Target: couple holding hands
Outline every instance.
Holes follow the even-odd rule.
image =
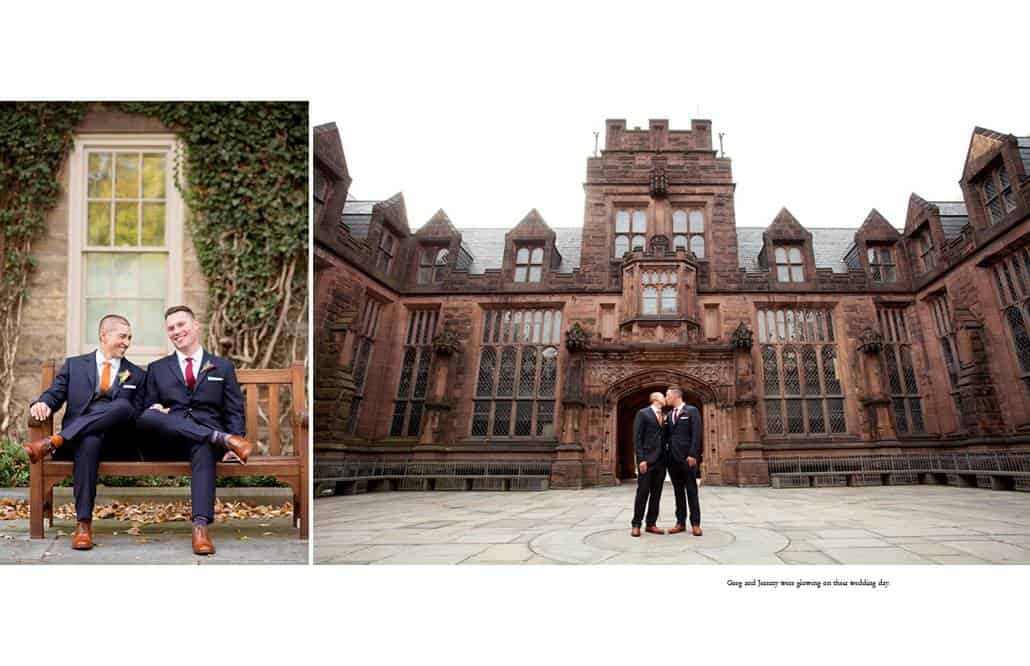
[[[61,431],[56,434],[22,445],[33,464],[49,456],[73,460],[73,485],[77,523],[71,547],[88,551],[93,545],[91,525],[100,460],[136,441],[144,443],[139,452],[152,460],[187,460],[191,461],[192,545],[195,554],[206,555],[216,552],[206,527],[214,521],[216,465],[219,461],[245,463],[255,446],[243,438],[245,425],[243,397],[232,362],[205,352],[200,343],[200,324],[190,307],[179,305],[165,311],[165,330],[176,352],[151,362],[145,371],[124,357],[132,339],[131,323],[121,315],[107,314],[99,322],[99,347],[95,352],[67,359],[51,385],[28,409],[35,420],[44,421],[66,404]]]
[[[697,475],[702,456],[700,411],[695,407],[684,403],[681,389],[670,386],[665,395],[657,392],[650,394],[650,404],[641,409],[635,417],[633,429],[634,445],[638,471],[634,510],[631,526],[631,536],[639,538],[646,508],[646,532],[654,534],[667,534],[665,530],[656,527],[662,490],[667,471],[673,485],[676,503],[676,525],[667,532],[673,534],[686,531],[687,506],[688,502],[692,535],[701,536]]]

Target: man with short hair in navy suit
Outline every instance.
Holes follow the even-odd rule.
[[[213,554],[215,550],[208,532],[208,525],[214,522],[216,464],[221,459],[245,464],[254,446],[241,436],[245,433],[243,398],[234,367],[229,360],[206,353],[200,345],[200,324],[190,307],[180,305],[168,309],[165,314],[166,332],[176,351],[151,363],[148,367],[143,401],[144,409],[137,421],[139,431],[154,438],[147,451],[148,456],[166,459],[189,459],[191,463],[192,540],[194,552],[199,555]]]
[[[676,525],[669,530],[670,535],[686,531],[687,508],[688,504],[692,535],[702,537],[699,497],[697,483],[697,474],[702,454],[702,438],[701,415],[696,407],[684,403],[681,388],[671,386],[666,393],[667,403],[671,408],[665,422],[666,461],[668,472],[673,484],[676,506]]]
[[[59,433],[22,445],[33,464],[52,454],[73,459],[73,487],[76,509],[77,526],[72,539],[72,548],[86,551],[93,546],[91,524],[101,454],[105,454],[130,434],[132,425],[142,407],[144,371],[124,357],[133,337],[128,319],[116,314],[107,314],[99,322],[99,347],[95,352],[67,359],[51,385],[28,409],[35,420],[44,421],[66,403],[68,404]]]
[[[664,437],[662,408],[665,404],[665,398],[661,392],[654,392],[649,395],[650,404],[639,410],[634,419],[633,431],[635,455],[638,467],[637,486],[631,523],[631,536],[638,538],[641,534],[641,522],[646,518],[645,532],[665,535],[665,531],[656,527],[656,523],[659,513],[660,499],[666,474],[664,448]]]

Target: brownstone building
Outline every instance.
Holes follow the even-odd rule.
[[[954,202],[930,202],[912,193],[902,231],[873,209],[856,229],[807,229],[783,207],[766,228],[736,227],[731,161],[713,149],[710,120],[693,120],[689,130],[673,130],[666,120],[651,120],[647,129],[628,129],[622,120],[608,120],[604,150],[587,160],[583,227],[553,229],[534,209],[509,230],[456,228],[442,210],[413,232],[400,194],[384,201],[347,200],[348,176],[335,126],[316,129],[316,394],[316,478],[332,479],[340,461],[532,462],[549,469],[549,487],[610,485],[635,474],[629,423],[650,392],[678,384],[703,415],[704,480],[709,484],[768,484],[770,462],[779,458],[1024,449],[1030,436],[1030,138],[974,129]]]

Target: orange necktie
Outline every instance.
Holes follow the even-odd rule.
[[[660,427],[662,424],[662,417],[661,412],[656,412],[657,420]]]
[[[102,392],[107,392],[110,386],[110,362],[105,361],[103,365],[103,370],[101,375],[100,384],[100,388]]]

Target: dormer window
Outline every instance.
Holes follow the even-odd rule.
[[[615,223],[614,258],[620,258],[627,252],[631,250],[643,250],[646,244],[647,216],[646,211],[642,209],[617,209]]]
[[[444,271],[446,268],[449,255],[449,250],[445,248],[426,247],[421,251],[420,262],[417,279],[419,284],[438,283],[442,281]]]
[[[376,263],[376,268],[383,271],[385,273],[389,273],[392,263],[394,257],[396,240],[392,234],[384,228],[381,233],[377,254]]]
[[[893,254],[892,248],[888,246],[873,246],[868,248],[868,260],[872,281],[879,283],[891,283],[896,281],[896,265]]]
[[[801,252],[801,247],[794,245],[779,245],[774,247],[774,254],[777,278],[778,282],[804,282],[804,270]]]
[[[674,249],[688,249],[694,253],[697,258],[702,259],[705,255],[704,222],[703,211],[696,209],[689,210],[676,209],[673,214],[673,241]]]
[[[516,265],[514,277],[514,282],[540,282],[542,274],[543,252],[543,248],[518,247],[516,257]]]
[[[915,238],[919,254],[923,272],[927,272],[931,270],[935,267],[935,249],[930,229],[927,228]]]
[[[674,314],[678,313],[678,302],[676,286],[677,276],[675,271],[644,271],[642,275],[642,315]]]
[[[980,188],[988,218],[990,224],[995,224],[1017,207],[1011,190],[1011,186],[1005,168],[1001,165],[987,172],[981,181]]]

